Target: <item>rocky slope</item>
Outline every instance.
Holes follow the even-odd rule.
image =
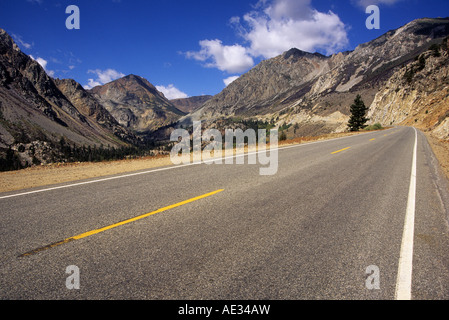
[[[435,46],[430,50],[417,57],[416,61],[404,67],[394,74],[379,91],[370,107],[368,116],[372,123],[378,122],[384,125],[405,125],[414,126],[429,132],[439,139],[444,140],[449,140],[449,47],[447,37],[441,45]]]
[[[94,107],[95,111],[92,114],[85,103],[87,95],[73,100],[76,106],[72,103],[71,98],[75,97],[75,92],[82,92],[77,84],[71,83],[73,95],[69,99],[61,90],[69,92],[69,87],[47,75],[44,69],[34,60],[22,52],[6,32],[0,28],[0,156],[14,151],[23,165],[39,162],[45,162],[61,158],[56,146],[62,137],[66,143],[80,145],[93,146],[108,145],[116,147],[127,145],[122,139],[135,139],[127,131],[119,128],[117,123],[103,112],[99,106]],[[60,87],[55,83],[60,83]]]
[[[425,51],[434,43],[439,42],[449,34],[449,19],[422,19],[416,20],[396,30],[390,31],[378,38],[365,44],[359,45],[354,51],[341,53],[327,57],[317,54],[306,53],[296,49],[292,49],[280,56],[264,61],[229,85],[227,88],[204,104],[199,110],[182,119],[183,123],[201,119],[209,123],[217,119],[230,117],[249,118],[257,118],[261,120],[275,120],[278,125],[284,123],[298,123],[300,128],[298,132],[303,135],[345,130],[349,112],[349,107],[357,94],[361,95],[366,105],[371,105],[379,89],[386,84],[389,78],[403,66],[413,61],[415,57]]]
[[[220,93],[205,103],[203,107],[194,114],[204,118],[214,118],[224,116],[250,116],[279,111],[282,107],[282,102],[293,94],[291,92],[308,92],[311,88],[311,82],[320,75],[328,71],[334,66],[335,60],[319,54],[312,54],[296,49],[292,49],[280,56],[264,61],[233,82]]]
[[[149,82],[145,79],[139,76],[133,75],[129,75],[104,85],[95,87],[89,91],[111,114],[122,126],[138,133],[144,133],[154,131],[161,127],[175,122],[186,113],[179,110],[160,92]]]
[[[89,93],[78,83],[72,79],[53,79],[58,88],[79,112],[84,115],[97,130],[106,134],[112,133],[123,141],[133,144],[138,144],[139,140],[135,135],[125,128],[121,126],[111,114]]]

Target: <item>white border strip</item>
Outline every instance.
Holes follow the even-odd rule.
[[[206,163],[212,163],[218,160],[223,160],[240,157],[245,157],[249,155],[258,154],[262,152],[268,152],[269,149],[265,150],[250,152],[242,154],[219,158],[205,160],[200,162],[195,162],[186,164],[167,167],[129,174],[122,175],[94,180],[77,183],[68,184],[66,185],[48,188],[26,192],[8,195],[0,197],[0,200],[10,198],[33,194],[78,186],[113,180],[129,177],[147,174],[191,166]],[[312,142],[282,147],[276,150],[281,150],[302,147],[315,144],[339,140],[354,137],[355,137],[378,132],[368,132],[360,134],[348,136],[332,139]]]
[[[417,166],[417,131],[415,127],[415,144],[413,154],[411,176],[405,222],[400,255],[396,287],[395,298],[397,300],[411,300],[412,274],[414,235],[415,208],[416,198],[416,188]]]

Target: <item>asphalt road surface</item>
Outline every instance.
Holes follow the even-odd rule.
[[[392,299],[401,298],[422,299],[449,299],[449,241],[447,183],[438,172],[438,165],[424,135],[412,128],[398,128],[321,142],[279,149],[279,168],[274,176],[259,175],[260,164],[229,165],[205,164],[172,167],[118,176],[105,180],[88,180],[78,183],[0,194],[0,299],[126,299],[287,300]]]

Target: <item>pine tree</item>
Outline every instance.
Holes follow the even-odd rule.
[[[358,131],[363,128],[364,128],[366,123],[369,119],[365,117],[368,110],[368,109],[365,105],[360,95],[357,95],[356,99],[354,100],[354,104],[350,106],[351,116],[348,125],[350,131]]]

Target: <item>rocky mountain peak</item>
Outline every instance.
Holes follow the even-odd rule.
[[[415,20],[409,23],[402,28],[396,29],[396,34],[402,31],[409,33],[412,33],[416,35],[425,36],[433,38],[438,38],[445,37],[449,32],[449,17],[444,18],[424,18]]]
[[[126,85],[130,87],[130,89],[136,88],[139,87],[139,86],[151,91],[157,91],[154,85],[152,84],[146,79],[140,76],[132,74],[130,74],[120,79],[116,80],[116,83]]]
[[[311,53],[295,48],[293,48],[287,51],[282,55],[285,60],[292,59],[297,60],[298,58],[307,57],[312,58],[310,57],[325,58],[327,57],[319,53]]]
[[[1,28],[0,29],[0,54],[3,54],[8,49],[12,49],[15,51],[20,51],[19,47],[17,45],[9,35],[6,31]]]
[[[94,96],[112,115],[122,126],[141,133],[155,130],[176,121],[186,113],[177,109],[162,93],[158,91],[154,85],[144,78],[136,75],[131,74],[101,86],[94,87],[90,91]]]

